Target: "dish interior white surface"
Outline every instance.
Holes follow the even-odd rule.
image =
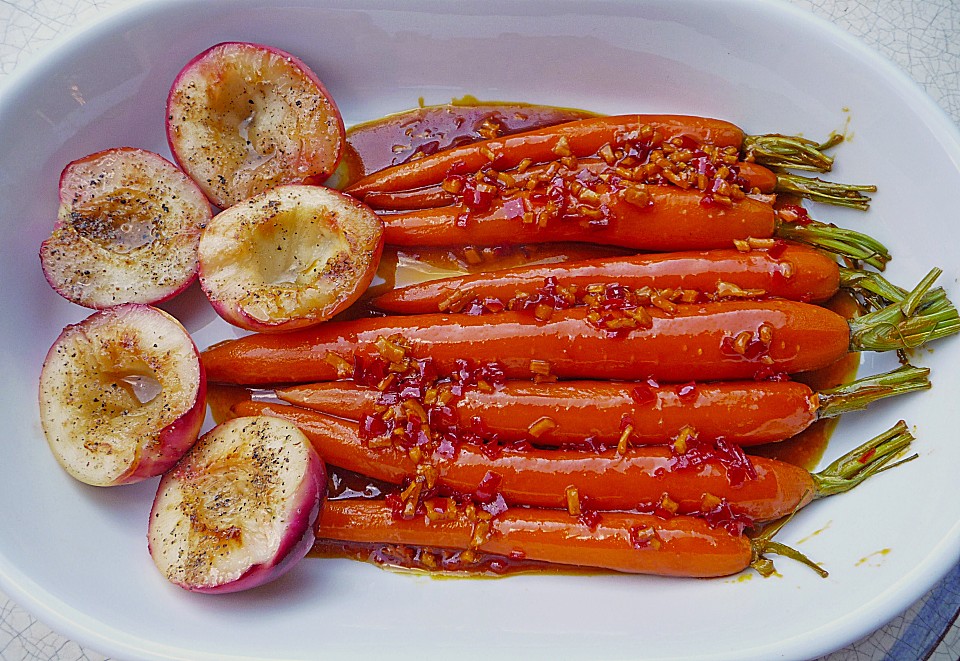
[[[325,2],[323,7],[270,6],[254,2],[149,2],[80,34],[13,81],[0,100],[0,277],[3,415],[8,430],[0,470],[0,586],[64,634],[118,658],[317,658],[322,656],[492,658],[508,653],[528,658],[643,658],[736,659],[807,658],[833,650],[873,630],[908,606],[960,559],[960,500],[954,496],[960,448],[952,418],[959,391],[960,342],[950,339],[916,355],[917,362],[933,366],[934,391],[847,416],[826,454],[830,459],[903,418],[916,427],[920,459],[871,481],[850,494],[815,503],[800,513],[778,538],[818,560],[832,573],[825,581],[785,558],[777,562],[780,575],[765,581],[754,575],[706,581],[623,576],[519,576],[501,580],[432,580],[344,560],[307,560],[276,584],[244,594],[210,597],[188,594],[164,582],[146,554],[145,530],[156,482],[103,491],[75,483],[55,464],[40,432],[35,391],[42,358],[62,327],[89,313],[60,299],[43,280],[36,251],[56,218],[58,176],[65,163],[97,150],[128,144],[169,154],[164,139],[164,98],[175,74],[193,55],[222,40],[247,40],[271,44],[301,56],[322,78],[350,123],[467,94],[488,100],[530,101],[610,112],[670,112],[712,115],[732,120],[752,132],[800,133],[819,139],[838,129],[852,138],[838,149],[833,179],[881,186],[868,215],[809,205],[816,217],[866,231],[889,243],[895,255],[890,278],[912,284],[935,264],[946,270],[941,283],[957,297],[956,191],[960,190],[960,144],[955,127],[903,75],[840,32],[782,4],[741,2],[424,2]],[[195,287],[165,307],[181,318],[201,348],[237,333],[217,318]],[[862,372],[890,367],[893,358],[870,358]]]

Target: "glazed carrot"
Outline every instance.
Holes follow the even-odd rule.
[[[588,323],[586,309],[558,310],[546,324],[525,312],[506,312],[481,316],[431,314],[380,318],[325,324],[300,333],[251,335],[217,344],[202,353],[207,375],[210,381],[243,384],[297,383],[331,380],[344,376],[342,361],[350,374],[355,360],[377,358],[377,340],[400,338],[410,345],[409,358],[430,358],[440,373],[451,373],[461,359],[471,359],[479,363],[500,363],[507,378],[529,378],[537,374],[566,378],[600,378],[633,379],[639,376],[669,381],[750,379],[760,371],[795,373],[829,365],[849,351],[851,330],[843,317],[818,306],[788,301],[773,300],[682,305],[672,314],[651,307],[649,327],[639,327],[619,337]],[[739,352],[734,338],[745,335],[742,345],[755,344],[749,358]]]
[[[510,269],[525,266],[566,263],[604,257],[623,256],[631,253],[627,250],[609,246],[600,246],[581,243],[558,243],[511,246],[504,246],[476,249],[469,246],[446,248],[437,247],[403,248],[386,245],[379,265],[377,281],[367,293],[372,295],[426,280]]]
[[[675,115],[623,115],[585,119],[455,147],[406,163],[383,169],[348,187],[346,191],[362,200],[370,191],[391,191],[413,189],[441,182],[451,171],[474,172],[485,166],[492,166],[501,170],[515,167],[526,159],[536,162],[553,161],[565,150],[577,157],[586,157],[597,153],[604,145],[620,143],[634,134],[638,138],[645,127],[658,131],[664,139],[683,137],[700,144],[741,147],[745,136],[739,128],[723,120]]]
[[[497,198],[483,204],[482,210],[471,210],[461,205],[383,214],[385,243],[400,246],[492,246],[576,241],[650,251],[673,251],[727,248],[736,243],[777,237],[808,244],[882,269],[891,256],[884,246],[867,235],[813,221],[797,224],[781,221],[771,205],[747,197],[725,204],[704,204],[701,192],[665,186],[629,187],[614,187],[602,183],[595,186],[589,204],[557,203],[544,193],[523,191],[506,200]]]
[[[787,193],[823,203],[865,210],[869,208],[870,198],[861,193],[876,191],[876,186],[843,184],[781,172],[776,172],[756,163],[740,161],[736,165],[736,174],[734,179],[742,190],[758,199],[757,193],[769,196],[778,193]],[[364,196],[364,202],[376,210],[413,210],[455,205],[459,200],[458,195],[446,190],[443,184],[436,184],[411,190],[395,191],[371,191]],[[577,162],[575,173],[589,172],[595,175],[618,172],[600,159],[584,159]],[[523,175],[512,173],[511,178],[515,185],[519,185],[548,170],[547,166],[537,166],[525,170]],[[696,188],[702,192],[713,184],[714,179],[704,179],[695,185],[677,179],[677,185]],[[658,176],[648,177],[637,175],[633,180],[642,183],[673,183]]]
[[[796,435],[818,419],[836,417],[847,411],[864,408],[878,399],[929,388],[928,369],[905,366],[890,373],[866,377],[848,385],[818,392],[799,382],[732,382],[654,386],[648,384],[581,381],[537,384],[511,381],[492,391],[469,389],[451,407],[460,428],[506,442],[529,441],[541,446],[583,443],[587,438],[610,446],[625,438],[632,445],[669,443],[686,429],[694,429],[700,441],[722,438],[741,447],[781,441]],[[356,421],[375,412],[380,391],[343,380],[295,386],[276,390],[276,396],[285,402]]]
[[[257,334],[223,342],[206,349],[202,356],[209,381],[253,385],[337,380],[352,374],[357,360],[377,360],[386,342],[403,358],[430,359],[439,374],[450,374],[467,358],[479,364],[499,363],[506,378],[543,377],[634,380],[649,377],[666,382],[748,379],[780,372],[792,373],[817,369],[833,363],[852,350],[892,350],[916,345],[960,331],[958,312],[945,299],[925,308],[919,304],[940,272],[935,270],[902,302],[851,320],[816,305],[784,300],[722,302],[676,306],[671,312],[655,307],[634,310],[635,327],[612,330],[591,321],[590,311],[579,308],[554,312],[547,323],[526,312],[505,312],[481,316],[432,314],[333,322],[283,335]],[[410,347],[401,351],[397,344]]]
[[[735,240],[774,237],[777,226],[776,212],[770,205],[747,198],[728,206],[703,204],[701,192],[656,186],[647,188],[641,200],[632,198],[630,189],[613,189],[605,185],[599,185],[595,207],[601,215],[595,221],[580,215],[582,208],[571,210],[570,218],[554,217],[544,222],[538,219],[547,215],[550,202],[544,195],[524,192],[508,200],[494,200],[485,211],[469,211],[461,205],[383,215],[385,243],[399,246],[446,245],[484,246],[550,242],[575,241],[652,251],[694,250],[731,247]]]
[[[838,291],[839,269],[836,261],[822,252],[805,246],[792,244],[778,247],[775,251],[753,250],[745,253],[734,249],[609,257],[564,264],[514,268],[495,272],[435,280],[388,291],[371,301],[375,307],[393,313],[408,314],[456,311],[455,302],[461,305],[472,300],[497,299],[504,303],[519,295],[531,295],[543,286],[545,280],[551,277],[560,288],[578,287],[581,291],[591,285],[615,284],[636,289],[647,287],[657,290],[692,290],[706,294],[728,291],[731,296],[775,297],[816,302],[827,300]]]
[[[489,176],[490,183],[505,191],[511,192],[538,184],[545,184],[557,177],[584,180],[584,175],[590,175],[589,179],[605,175],[616,176],[617,170],[600,158],[579,159],[573,168],[558,166],[559,160],[547,165],[539,165],[527,168],[522,173],[514,171],[509,174],[509,187]],[[460,201],[462,193],[453,193],[446,189],[453,183],[446,180],[442,183],[404,191],[372,191],[364,196],[364,202],[378,210],[412,210],[454,205]],[[778,176],[769,169],[754,163],[739,163],[738,167],[737,180],[743,180],[742,188],[745,192],[774,193]],[[633,183],[656,184],[671,184],[659,175],[646,176],[639,174],[630,179]],[[684,183],[683,188],[694,188],[703,193],[706,189]],[[713,179],[705,180],[703,184],[713,183]],[[734,178],[732,171],[728,176]]]
[[[508,504],[567,509],[571,504],[571,496],[595,510],[628,510],[655,506],[669,499],[671,511],[681,514],[706,511],[725,501],[733,512],[759,522],[783,517],[819,497],[848,490],[893,459],[913,439],[902,424],[842,458],[851,473],[839,477],[829,470],[816,475],[786,462],[733,452],[724,456],[712,450],[702,451],[691,447],[683,453],[664,446],[633,447],[625,451],[519,450],[504,449],[494,455],[473,444],[461,443],[449,459],[436,453],[415,462],[408,450],[394,443],[375,448],[362,440],[358,424],[298,407],[250,401],[236,404],[235,415],[272,415],[292,421],[309,437],[317,451],[330,464],[397,485],[426,475],[425,488],[437,487],[451,494],[475,494],[493,488]]]
[[[533,508],[512,508],[487,520],[470,518],[467,507],[445,499],[432,499],[424,503],[425,512],[410,519],[397,518],[384,500],[357,500],[328,500],[316,525],[317,538],[372,545],[382,543],[478,551],[526,560],[573,566],[598,568],[621,572],[704,578],[734,574],[746,569],[754,559],[755,550],[750,538],[711,526],[703,519],[681,516],[665,519],[658,516],[634,513],[604,513],[593,527],[562,511]]]
[[[833,160],[822,152],[843,140],[836,135],[822,145],[802,138],[772,134],[760,136],[746,136],[743,131],[729,122],[707,118],[677,115],[635,115],[631,114],[580,120],[455,147],[374,173],[349,187],[346,191],[362,199],[370,192],[410,190],[438,183],[450,174],[475,172],[486,166],[503,171],[528,163],[550,162],[560,157],[584,158],[603,153],[604,149],[630,145],[645,147],[652,140],[658,144],[680,138],[683,142],[720,148],[733,148],[749,160],[776,167],[829,171]]]

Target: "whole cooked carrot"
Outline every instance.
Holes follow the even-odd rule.
[[[559,160],[525,168],[522,172],[514,170],[507,174],[490,169],[484,169],[470,176],[452,175],[441,183],[403,191],[372,191],[364,196],[365,203],[378,210],[412,210],[456,205],[469,196],[497,195],[503,198],[513,197],[522,190],[546,189],[548,185],[569,184],[575,181],[580,184],[614,180],[620,183],[643,184],[674,184],[686,189],[699,190],[703,195],[716,179],[704,176],[697,186],[696,180],[665,179],[659,170],[649,172],[643,168],[629,172],[599,158],[568,160],[569,167]],[[727,167],[720,179],[724,186],[735,186],[741,189],[740,199],[748,192],[773,193],[776,185],[776,174],[758,164],[744,164],[736,170]],[[740,176],[740,169],[746,169],[747,176]],[[675,166],[687,164],[675,162]],[[774,200],[761,199],[766,203]]]
[[[731,297],[774,297],[815,302],[827,300],[838,291],[839,269],[835,260],[821,251],[800,245],[783,243],[769,250],[753,250],[746,252],[731,249],[608,257],[563,264],[513,268],[495,272],[439,279],[392,290],[373,299],[372,304],[379,309],[394,313],[409,314],[456,311],[470,301],[498,300],[504,304],[516,297],[535,294],[549,278],[560,288],[576,287],[582,292],[592,285],[616,284],[634,289],[648,287],[657,290],[691,290],[709,295],[726,294]]]
[[[534,377],[635,379],[639,377],[674,382],[752,378],[759,372],[796,372],[817,369],[847,354],[852,340],[847,320],[819,306],[776,300],[682,305],[672,315],[657,308],[641,309],[650,321],[618,336],[589,322],[586,309],[558,310],[546,324],[526,312],[505,312],[481,316],[431,314],[380,318],[325,324],[310,330],[280,335],[251,335],[213,345],[202,354],[203,361],[210,381],[246,385],[334,380],[350,375],[356,362],[379,357],[378,341],[409,345],[404,357],[416,359],[429,358],[440,373],[451,373],[462,359],[471,359],[479,363],[499,363],[508,379]]]
[[[388,362],[429,358],[439,373],[450,374],[467,358],[481,364],[499,363],[506,378],[599,378],[633,380],[649,378],[669,382],[745,379],[817,369],[836,362],[850,351],[896,349],[915,346],[960,331],[960,316],[945,298],[927,306],[920,303],[940,271],[934,269],[903,302],[851,320],[816,305],[784,300],[719,302],[676,306],[674,310],[638,308],[608,326],[586,309],[557,310],[546,323],[524,312],[506,312],[480,316],[435,314],[365,319],[327,324],[287,334],[257,334],[223,342],[207,349],[202,356],[209,381],[253,385],[335,380],[352,374],[358,362],[378,359],[386,350]]]
[[[587,505],[594,510],[630,510],[660,506],[679,514],[707,511],[724,501],[734,513],[756,521],[769,521],[786,515],[819,497],[847,491],[892,461],[913,440],[903,423],[854,450],[820,474],[814,474],[791,464],[761,457],[748,458],[735,448],[689,444],[686,448],[655,446],[606,451],[503,449],[493,454],[474,444],[462,443],[446,453],[442,448],[431,454],[423,450],[415,453],[386,439],[384,444],[362,441],[358,424],[294,406],[248,401],[235,404],[235,415],[271,415],[290,420],[304,432],[327,463],[390,483],[421,485],[405,491],[405,496],[413,497],[434,487],[449,493],[472,495],[483,491],[501,495],[507,504],[551,508],[578,509]]]
[[[876,186],[843,184],[781,172],[775,172],[756,163],[742,161],[727,170],[727,177],[745,193],[759,199],[757,193],[768,195],[785,193],[823,203],[863,210],[869,209],[870,198],[862,193],[876,191]],[[364,202],[375,209],[389,211],[425,209],[453,205],[461,200],[460,194],[452,192],[452,179],[440,183],[411,190],[393,191],[371,191],[364,196]],[[631,177],[630,181],[647,184],[672,184],[705,192],[715,186],[716,179],[700,175],[695,167],[677,162],[674,167],[683,166],[687,168],[667,178],[659,172],[639,172]],[[597,176],[620,176],[617,169],[598,158],[579,160],[568,174],[575,177],[587,172]],[[522,174],[511,172],[508,180],[513,187],[519,187],[539,176],[545,177],[550,171],[550,167],[541,165],[526,169]],[[492,171],[487,177],[496,187],[500,182]]]
[[[605,184],[597,186],[596,199],[589,205],[568,206],[554,211],[549,196],[537,193],[522,192],[507,200],[494,199],[482,210],[472,211],[460,205],[381,215],[385,229],[385,243],[404,246],[472,245],[481,246],[570,241],[575,241],[652,251],[692,250],[732,247],[734,240],[774,237],[777,226],[777,216],[772,206],[747,198],[726,206],[702,204],[702,193],[661,186],[649,187],[634,194],[635,188],[613,188]]]
[[[837,143],[837,137],[823,145],[782,136],[766,136],[749,139],[749,160],[740,161],[740,146],[714,147],[676,136],[665,140],[660,134],[660,145],[650,142],[648,150],[601,148],[600,156],[575,159],[577,171],[591,168],[599,173],[603,169],[620,175],[632,173],[634,180],[650,183],[671,183],[704,191],[714,188],[717,179],[729,179],[746,192],[776,193],[785,192],[821,202],[866,210],[870,200],[861,193],[877,190],[875,186],[850,186],[773,171],[754,161],[758,157],[779,166],[801,166],[822,171],[829,170],[830,161],[821,151]],[[450,148],[523,131],[533,131],[557,124],[596,117],[595,113],[569,109],[520,104],[458,103],[417,108],[353,127],[347,133],[348,148],[344,160],[349,176],[341,177],[342,184],[348,185],[387,167],[418,159]],[[404,191],[372,191],[365,194],[365,202],[376,209],[414,209],[453,204],[457,197],[437,184]],[[511,171],[511,179],[519,182],[550,166],[522,164]],[[555,153],[555,163],[573,163]],[[799,158],[783,160],[790,153]]]
[[[386,243],[399,246],[448,246],[457,245],[490,246],[563,242],[575,241],[649,251],[673,251],[727,248],[734,244],[777,237],[811,245],[883,269],[890,256],[885,246],[867,235],[803,218],[803,223],[784,222],[772,206],[748,197],[722,204],[705,204],[701,192],[664,186],[626,187],[600,183],[590,188],[591,194],[571,193],[565,182],[555,194],[523,190],[506,199],[493,198],[473,207],[461,205],[382,214]]]
[[[781,441],[798,434],[817,420],[839,416],[846,411],[862,409],[875,400],[929,388],[929,369],[905,366],[888,373],[866,377],[848,385],[818,392],[799,382],[726,382],[661,386],[653,384],[582,381],[543,383],[508,382],[493,390],[468,389],[447,404],[452,412],[453,424],[469,432],[509,442],[528,441],[544,446],[581,444],[588,439],[608,446],[620,443],[638,445],[669,443],[686,429],[695,430],[700,441],[722,438],[741,447]],[[276,390],[276,397],[292,404],[355,421],[377,413],[381,391],[346,380],[293,386]]]
[[[753,566],[766,576],[766,564],[759,564],[764,553],[784,553],[807,564],[824,576],[825,572],[789,548],[773,543],[765,535],[751,539],[710,525],[702,519],[682,516],[667,518],[647,514],[618,512],[603,513],[593,526],[565,512],[535,508],[512,508],[491,517],[478,517],[469,505],[458,504],[451,499],[430,499],[424,503],[423,512],[409,519],[398,518],[385,500],[328,500],[317,522],[316,538],[358,544],[391,544],[478,551],[518,559],[579,567],[590,567],[620,572],[703,578],[731,575]]]
[[[721,146],[742,146],[744,139],[743,131],[728,122],[698,117],[662,115],[623,115],[591,118],[454,147],[407,163],[383,169],[346,188],[348,192],[361,199],[370,191],[406,190],[441,182],[451,171],[474,172],[485,166],[493,166],[501,170],[515,167],[526,159],[535,162],[553,161],[562,152],[578,157],[594,156],[604,145],[616,144],[628,139],[640,139],[642,130],[648,139],[658,130],[664,139],[683,137],[699,143]]]
[[[515,167],[526,161],[535,163],[553,161],[559,156],[586,157],[596,155],[606,146],[615,147],[631,142],[648,140],[656,136],[663,140],[682,138],[698,144],[741,149],[750,158],[764,164],[796,168],[806,166],[823,171],[830,170],[833,160],[823,154],[823,150],[837,144],[837,139],[820,145],[808,140],[787,136],[746,136],[743,131],[729,122],[707,118],[677,115],[620,115],[586,119],[455,147],[406,163],[383,169],[346,188],[348,192],[362,200],[370,191],[392,191],[413,189],[438,183],[451,173],[476,171],[487,165],[503,171]]]

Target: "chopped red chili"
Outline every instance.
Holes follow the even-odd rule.
[[[726,500],[722,500],[719,504],[707,511],[700,514],[711,526],[724,528],[732,534],[737,535],[742,534],[744,530],[752,526],[754,522],[748,516],[734,512]]]
[[[646,383],[640,383],[630,390],[630,394],[635,403],[642,405],[653,403],[657,401],[657,397],[650,385]]]
[[[634,548],[639,549],[651,548],[655,549],[659,547],[660,541],[654,528],[647,526],[642,527],[638,526],[632,526],[629,531],[630,542]]]
[[[767,255],[774,259],[779,259],[783,254],[786,250],[788,246],[787,242],[781,239],[777,239],[772,247],[767,250]]]
[[[781,212],[781,216],[793,223],[800,225],[809,225],[812,221],[807,211],[803,206],[794,204],[781,205],[778,210]]]
[[[498,494],[498,490],[502,481],[502,477],[498,474],[487,471],[474,492],[474,496],[477,502],[484,503],[491,502]]]
[[[688,402],[694,400],[697,395],[697,385],[693,381],[685,384],[680,385],[675,388],[675,392],[676,392],[681,401]]]
[[[682,452],[678,452],[676,445],[672,446],[673,452],[671,463],[671,468],[680,470],[696,468],[710,461],[717,461],[726,468],[729,482],[734,486],[738,486],[748,479],[755,479],[757,475],[756,470],[749,458],[740,446],[732,444],[721,438],[710,441],[700,440],[694,432],[685,438]]]
[[[602,513],[591,505],[589,498],[585,496],[580,496],[580,513],[577,517],[578,522],[592,530],[596,530],[602,520]]]
[[[878,449],[875,448],[870,448],[870,449],[857,458],[858,462],[863,464],[867,464],[875,455]]]

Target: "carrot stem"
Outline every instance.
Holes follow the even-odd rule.
[[[914,459],[918,455],[913,455],[901,461],[890,464],[894,459],[898,458],[915,438],[908,430],[905,422],[901,420],[891,428],[849,452],[836,460],[823,470],[811,475],[817,488],[813,498],[821,498],[849,491],[876,473]]]
[[[825,143],[819,143],[797,136],[790,136],[778,134],[765,134],[754,136],[744,136],[743,148],[746,157],[769,167],[788,168],[811,171],[827,172],[832,169],[833,158],[823,153],[843,141],[843,136],[834,133]]]
[[[781,238],[802,243],[854,260],[862,262],[880,270],[884,269],[891,256],[887,248],[877,240],[865,234],[825,223],[814,221],[807,224],[799,224],[780,222],[775,233]]]
[[[794,194],[816,202],[866,211],[869,207],[871,198],[861,193],[865,192],[876,192],[877,187],[873,185],[855,185],[838,183],[827,181],[817,178],[811,178],[785,173],[777,173],[776,192]]]
[[[800,507],[784,516],[764,524],[755,530],[754,534],[749,536],[752,553],[750,567],[754,569],[765,578],[775,574],[775,568],[772,561],[765,557],[766,552],[788,557],[811,568],[823,578],[828,577],[829,573],[798,550],[781,543],[773,541],[772,537],[779,533],[785,525],[791,521]]]
[[[876,309],[882,308],[892,303],[900,303],[909,295],[909,291],[890,282],[878,273],[855,268],[839,267],[839,286],[854,291],[864,298],[867,304]],[[928,305],[945,296],[945,292],[940,287],[929,290],[923,300],[923,305]]]
[[[771,553],[790,558],[811,568],[823,578],[828,577],[828,572],[818,565],[808,557],[799,551],[782,543],[767,539],[757,538],[750,540],[753,556],[750,566],[763,576],[768,577],[772,575],[775,570],[772,563],[764,554]]]
[[[934,282],[943,271],[935,267],[902,301],[893,303],[881,309],[850,320],[850,346],[852,351],[864,350],[883,351],[915,348],[927,342],[960,332],[960,316],[953,305],[942,292],[927,296]]]
[[[844,413],[863,409],[873,402],[884,398],[930,388],[929,369],[906,365],[887,373],[866,377],[836,388],[820,391],[819,396],[820,407],[818,413],[819,418],[836,417]]]

